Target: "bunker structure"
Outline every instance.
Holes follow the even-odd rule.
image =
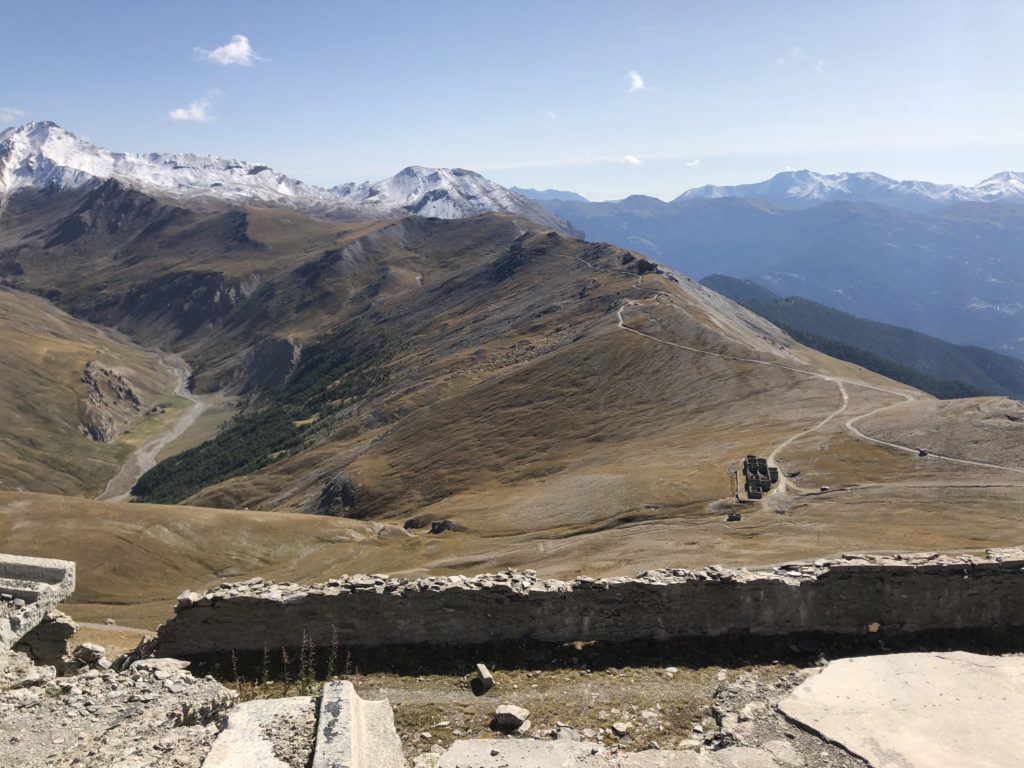
[[[44,618],[75,590],[75,562],[0,554],[0,646],[11,648],[23,637],[42,622]]]
[[[769,467],[767,459],[748,454],[743,461],[742,470],[744,482],[744,489],[749,500],[756,500],[761,499],[779,479],[779,471],[777,467]]]

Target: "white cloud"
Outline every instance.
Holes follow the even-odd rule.
[[[686,167],[694,167],[698,166],[701,162],[699,158],[697,159],[690,160],[685,162]]]
[[[641,165],[643,161],[631,154],[626,154],[622,159],[622,163],[628,165]]]
[[[807,55],[800,46],[794,46],[785,54],[777,59],[775,63],[782,65],[782,64],[803,62],[807,60]]]
[[[629,92],[641,91],[646,89],[643,78],[639,72],[632,70],[626,73],[630,83]]]
[[[212,99],[214,92],[204,97],[190,103],[187,107],[175,109],[168,113],[168,118],[173,121],[182,122],[191,122],[202,123],[209,122],[216,119],[207,112],[212,104]]]
[[[546,109],[543,113],[546,118],[553,121],[557,119],[557,115],[552,111]]]
[[[233,35],[230,42],[211,51],[196,47],[195,52],[198,57],[218,65],[225,66],[235,65],[248,67],[259,61],[267,61],[253,51],[248,38],[244,35]]]
[[[794,46],[787,52],[775,60],[778,65],[810,66],[816,74],[822,74],[826,62],[820,58],[813,59],[799,46]]]
[[[17,122],[22,118],[26,116],[26,112],[20,109],[11,107],[0,107],[0,125],[11,125]]]

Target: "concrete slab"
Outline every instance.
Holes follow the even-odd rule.
[[[1024,656],[986,656],[961,652],[913,653],[837,660],[793,690],[778,706],[785,716],[843,747],[875,768],[1001,768],[1021,764],[1024,753]]]
[[[591,747],[575,743],[558,741],[544,742],[531,739],[473,739],[454,742],[441,757],[436,768],[574,768],[584,764],[580,761],[590,756]]]
[[[620,752],[612,753],[593,743],[542,741],[530,739],[474,739],[455,742],[440,758],[436,768],[781,768],[768,753],[758,749],[738,747],[702,754],[691,751],[650,750],[631,753]]]
[[[301,715],[303,710],[312,706],[312,697],[291,697],[278,699],[253,700],[239,704],[228,713],[225,725],[203,763],[203,768],[289,768],[289,764],[275,755],[274,742],[269,732],[274,723]]]
[[[325,683],[320,705],[312,768],[405,768],[406,763],[402,754],[401,742],[395,729],[392,709],[387,700],[364,700],[357,695],[353,686],[347,681],[334,681]]]

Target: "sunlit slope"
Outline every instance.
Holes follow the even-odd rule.
[[[175,405],[167,395],[173,388],[173,378],[155,353],[146,351],[119,335],[70,316],[43,299],[0,287],[0,370],[2,374],[0,402],[0,489],[41,491],[93,495],[100,490],[141,435],[171,415],[148,413],[155,404]],[[114,390],[126,383],[132,394],[123,389],[121,398]],[[98,434],[103,428],[111,431],[106,437]],[[87,434],[86,428],[91,426],[96,435]]]
[[[545,233],[518,238],[503,250],[462,251],[458,275],[408,294],[373,317],[372,325],[397,339],[382,366],[389,376],[363,400],[324,419],[322,411],[296,411],[300,433],[283,458],[255,472],[209,486],[190,497],[188,503],[306,511],[374,519],[451,518],[459,527],[497,531],[584,529],[616,517],[656,517],[700,510],[733,492],[729,465],[748,452],[763,452],[832,412],[843,402],[837,386],[824,378],[834,372],[905,392],[907,388],[802,348],[765,321],[678,275],[636,272],[636,259],[623,250]],[[901,396],[865,388],[857,407],[898,401]],[[623,324],[695,351],[641,336],[619,326]]]
[[[923,393],[804,348],[765,321],[722,297],[615,246],[581,242],[499,214],[450,222],[418,218],[372,222],[325,221],[274,209],[187,209],[113,187],[5,211],[5,280],[48,295],[85,316],[116,324],[147,344],[167,343],[194,367],[199,391],[220,387],[252,398],[241,418],[204,447],[162,463],[141,483],[146,499],[247,511],[315,513],[317,518],[282,514],[282,525],[334,524],[327,517],[407,524],[417,548],[387,568],[471,570],[508,564],[608,573],[701,560],[781,559],[851,549],[945,548],[991,544],[1015,525],[1017,478],[996,467],[947,466],[861,438],[897,416],[900,404],[933,402]],[[728,524],[736,465],[746,453],[772,456],[793,479],[761,505],[742,505],[742,525]],[[415,525],[450,519],[456,530],[433,536]]]

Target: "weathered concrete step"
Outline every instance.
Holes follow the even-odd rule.
[[[0,554],[0,594],[10,595],[25,603],[16,605],[5,599],[0,607],[0,646],[10,648],[42,621],[46,614],[72,593],[75,587],[75,566],[74,562]]]
[[[43,594],[52,588],[52,584],[24,579],[16,579],[4,577],[0,577],[0,594],[7,594],[17,598],[23,599],[27,602],[34,602]]]
[[[321,700],[312,768],[403,768],[407,765],[402,754],[401,743],[395,729],[392,709],[387,700],[364,700],[357,695],[352,684],[345,680],[325,683]]]
[[[296,720],[302,721],[307,713],[311,714],[314,704],[312,697],[292,697],[288,698],[255,700],[241,703],[229,712],[225,724],[203,764],[203,768],[289,768],[289,764],[280,755],[284,753],[280,747],[276,748],[273,727],[277,723],[286,725],[282,730],[287,732],[293,729],[288,726]],[[308,739],[312,742],[312,733],[308,733]],[[292,738],[299,734],[292,732]]]
[[[23,579],[44,582],[50,584],[61,584],[70,577],[72,581],[71,589],[73,590],[74,570],[74,563],[68,561],[3,554],[0,558],[0,578]]]

